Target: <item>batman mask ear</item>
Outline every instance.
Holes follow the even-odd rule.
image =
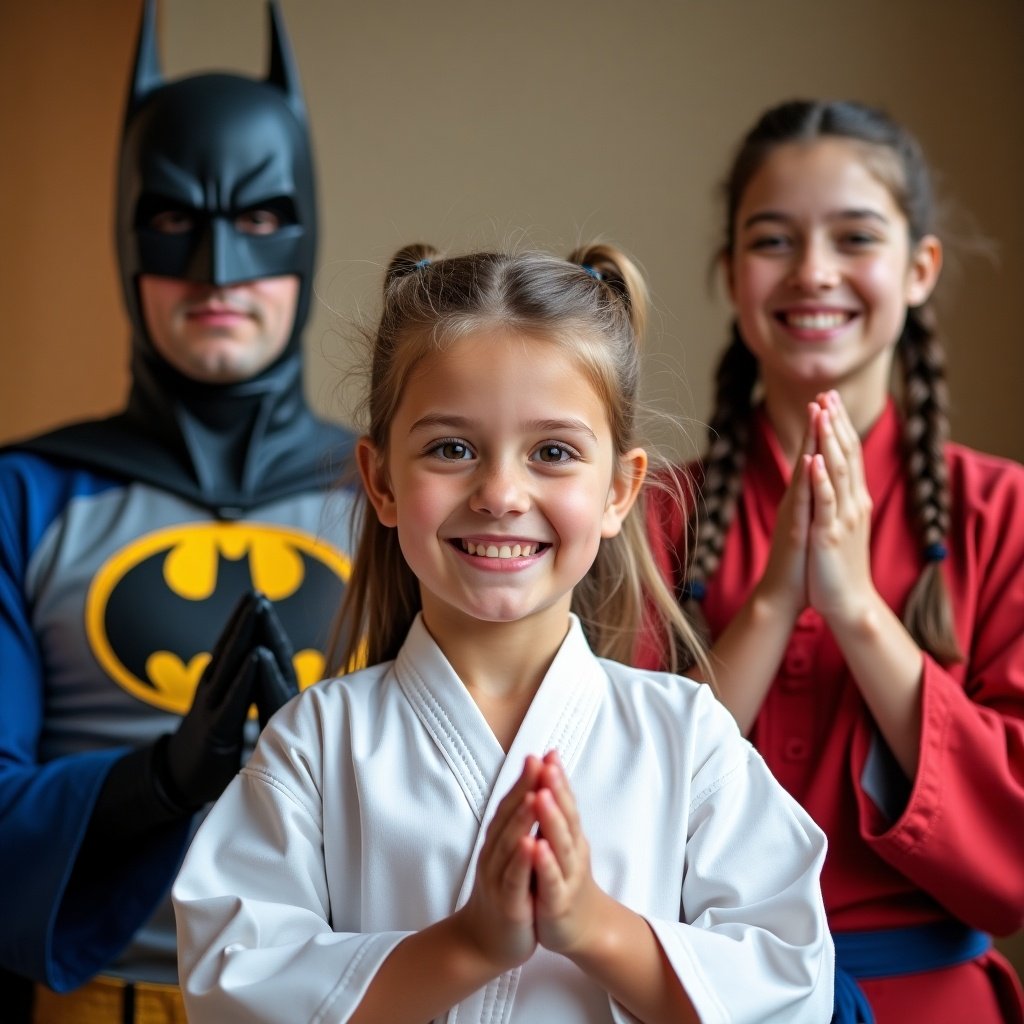
[[[266,81],[282,91],[289,106],[301,124],[307,124],[307,115],[299,78],[281,14],[276,0],[268,0],[270,46],[269,71]]]
[[[125,123],[129,122],[151,93],[165,84],[156,42],[156,0],[145,0],[125,118]]]

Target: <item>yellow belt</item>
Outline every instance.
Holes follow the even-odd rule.
[[[42,986],[36,985],[32,1024],[188,1024],[180,991],[177,986],[138,982],[127,982],[116,978],[98,977],[70,993],[57,994]]]

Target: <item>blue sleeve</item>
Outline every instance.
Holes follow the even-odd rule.
[[[187,841],[189,821],[178,822],[129,851],[111,849],[109,863],[76,874],[75,861],[95,804],[111,765],[126,752],[126,748],[97,750],[40,763],[37,754],[45,707],[44,668],[26,596],[25,579],[31,553],[71,497],[102,485],[91,476],[63,471],[34,456],[0,454],[0,908],[0,966],[64,991],[78,986],[109,963],[127,944],[168,890]]]

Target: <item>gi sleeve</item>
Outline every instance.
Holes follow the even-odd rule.
[[[199,829],[172,890],[178,932],[179,974],[191,1024],[245,1022],[345,1021],[358,1006],[382,963],[408,932],[358,933],[334,932],[325,864],[322,811],[315,779],[309,776],[306,756],[293,753],[295,764],[289,768],[289,745],[275,726],[302,701],[294,701],[265,729],[252,759],[225,791]]]
[[[820,874],[826,851],[825,835],[775,780],[756,751],[743,739],[726,711],[708,694],[707,704],[714,704],[714,715],[707,714],[695,728],[717,736],[720,742],[693,780],[679,921],[648,920],[703,1023],[796,1024],[829,1021],[833,1010],[834,953],[820,890]],[[619,1021],[630,1020],[617,1008]]]

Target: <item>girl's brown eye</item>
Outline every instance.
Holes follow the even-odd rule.
[[[550,444],[541,446],[536,452],[537,460],[548,463],[557,463],[568,461],[572,456],[566,449],[559,445]]]
[[[451,460],[462,460],[468,457],[468,450],[467,446],[459,442],[446,442],[438,447],[437,451],[443,458]]]

